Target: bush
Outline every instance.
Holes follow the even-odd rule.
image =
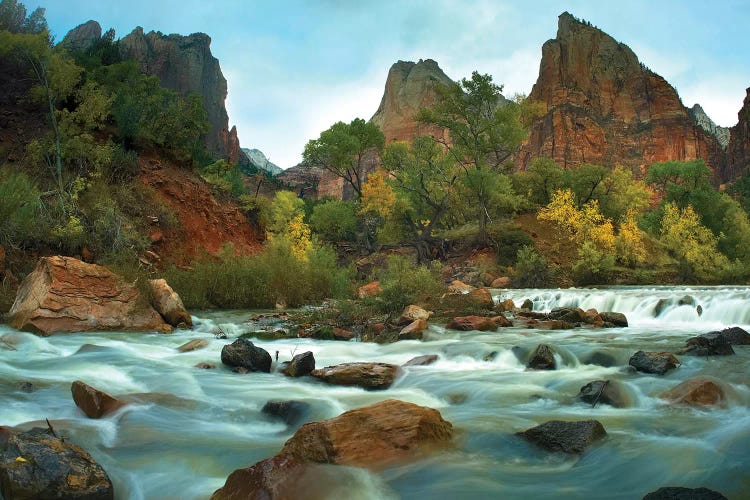
[[[514,277],[513,278],[514,286],[521,288],[540,288],[552,286],[555,280],[555,270],[547,261],[544,257],[539,254],[533,246],[527,246],[518,251]]]
[[[392,314],[400,313],[408,305],[422,302],[431,297],[441,294],[444,290],[444,283],[439,273],[439,269],[434,262],[431,266],[421,265],[417,266],[413,259],[400,256],[392,256],[388,258],[386,267],[377,273],[376,278],[380,281],[382,292],[368,301],[374,301],[375,307],[382,312]]]
[[[41,235],[44,230],[39,220],[42,204],[39,191],[29,177],[20,172],[14,172],[7,167],[0,171],[0,245],[11,247],[21,246],[32,241],[37,237]]]
[[[314,206],[310,220],[312,228],[316,233],[326,240],[334,242],[339,241],[353,241],[356,237],[356,233],[358,225],[357,210],[354,203],[337,200],[329,200]]]
[[[613,254],[599,250],[595,244],[591,242],[585,242],[578,251],[579,259],[573,266],[573,270],[577,284],[599,284],[607,282],[615,263],[615,258]]]
[[[516,227],[512,227],[501,231],[496,235],[491,235],[493,239],[497,242],[497,260],[499,265],[510,266],[515,265],[519,250],[525,247],[534,245],[534,240],[524,231]]]

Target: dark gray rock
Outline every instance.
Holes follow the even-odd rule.
[[[401,366],[405,366],[403,367],[410,366],[422,366],[429,365],[435,362],[439,359],[438,355],[431,354],[429,355],[424,355],[413,358],[408,361]]]
[[[268,401],[261,410],[261,412],[270,416],[280,419],[290,426],[300,423],[308,414],[311,408],[310,404],[302,401],[290,400],[282,401]]]
[[[655,491],[647,494],[643,498],[643,500],[728,500],[725,496],[715,491],[705,488],[666,487],[662,487]]]
[[[572,324],[578,324],[585,320],[585,313],[581,309],[575,308],[554,308],[548,315],[549,320],[557,320],[565,322]]]
[[[292,377],[300,377],[308,374],[315,369],[315,360],[312,352],[308,351],[294,356],[292,360],[284,367],[283,372],[286,375]]]
[[[246,370],[245,373],[249,371],[270,373],[272,360],[270,354],[263,349],[254,345],[251,341],[242,338],[238,338],[231,344],[226,345],[222,348],[221,355],[221,359],[222,363],[233,368]],[[243,370],[234,370],[239,372]]]
[[[533,301],[529,299],[525,299],[521,306],[521,309],[526,309],[530,311],[533,310]]]
[[[548,451],[574,454],[581,453],[594,442],[605,437],[607,433],[601,423],[595,420],[577,421],[572,422],[553,420],[516,434],[528,441]]]
[[[554,358],[554,352],[550,346],[545,344],[541,344],[536,347],[527,363],[527,368],[537,370],[552,370],[556,369],[556,362]]]
[[[0,443],[4,443],[0,449],[0,496],[10,500],[55,499],[98,500],[109,500],[114,498],[112,483],[105,470],[83,449],[71,443],[62,441],[47,429],[35,428],[23,433],[16,433],[6,428],[0,430],[3,435]]]
[[[685,348],[682,352],[684,354],[699,356],[707,356],[720,355],[718,356],[734,355],[735,353],[728,339],[719,332],[710,332],[705,334],[688,339]]]
[[[732,345],[750,345],[750,333],[741,328],[737,327],[731,327],[720,331],[721,332],[708,332],[711,333],[718,333],[724,338]]]
[[[583,362],[587,364],[595,365],[605,367],[612,367],[620,365],[617,359],[613,354],[606,351],[602,350],[598,350],[591,353],[584,358]]]
[[[634,367],[638,371],[646,373],[662,375],[669,371],[678,367],[681,363],[672,353],[666,352],[650,352],[638,351],[629,359],[629,365]]]
[[[597,404],[607,404],[614,407],[621,408],[630,406],[629,400],[623,388],[619,383],[607,380],[595,380],[583,386],[577,396],[579,400],[592,405]]]

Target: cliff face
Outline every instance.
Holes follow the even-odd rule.
[[[138,27],[131,33],[119,41],[123,58],[139,61],[144,72],[158,77],[163,85],[183,95],[194,93],[200,94],[207,113],[210,129],[207,134],[207,147],[212,154],[235,161],[239,158],[240,149],[236,129],[228,127],[228,117],[225,105],[227,93],[227,83],[221,71],[218,60],[211,54],[210,46],[211,40],[207,34],[197,33],[187,36],[175,35],[164,35],[153,31],[145,34],[142,28]]]
[[[60,43],[60,45],[70,51],[82,51],[87,49],[95,42],[102,38],[102,30],[100,24],[94,20],[89,20],[68,32]]]
[[[696,104],[691,108],[687,110],[690,116],[696,124],[709,134],[716,138],[719,143],[723,148],[727,147],[729,140],[730,130],[729,128],[716,125],[699,104]]]
[[[543,156],[550,157],[567,167],[587,163],[610,165],[641,166],[660,161],[703,158],[710,166],[721,171],[725,159],[720,144],[692,120],[674,88],[661,77],[642,65],[631,49],[600,30],[576,19],[568,13],[560,15],[557,37],[543,45],[539,77],[529,97],[546,105],[547,113],[532,125],[529,138],[520,155],[520,165],[523,169],[531,158]]]
[[[750,172],[750,88],[748,88],[742,109],[738,112],[738,123],[730,129],[730,137],[727,149],[727,164],[722,176],[722,180],[733,180],[741,176]]]
[[[415,62],[399,61],[392,66],[388,75],[382,100],[378,109],[371,120],[380,127],[386,137],[386,143],[394,141],[409,141],[421,135],[437,134],[442,135],[444,131],[423,125],[414,120],[415,114],[423,107],[430,107],[436,102],[437,94],[437,87],[454,83],[442,70],[434,60],[428,59]]]

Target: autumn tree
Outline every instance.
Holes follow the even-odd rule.
[[[358,118],[349,123],[338,122],[320,134],[319,138],[308,142],[304,149],[303,156],[304,161],[310,165],[322,167],[337,176],[342,178],[354,191],[356,198],[360,198],[362,194],[362,186],[367,177],[366,164],[366,155],[370,152],[378,153],[382,150],[385,140],[383,133],[374,123]]]
[[[440,88],[437,103],[430,109],[421,109],[417,116],[418,121],[445,129],[449,132],[449,140],[434,138],[445,147],[451,157],[464,172],[460,179],[473,199],[479,224],[479,243],[487,244],[487,227],[491,217],[492,190],[489,181],[494,180],[496,175],[501,173],[519,147],[526,134],[522,121],[522,105],[507,101],[501,95],[502,87],[494,83],[490,75],[473,72],[471,78]]]

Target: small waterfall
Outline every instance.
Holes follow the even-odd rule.
[[[545,289],[495,290],[493,294],[496,300],[512,299],[519,306],[526,298],[533,301],[535,311],[546,312],[559,307],[577,307],[585,310],[593,308],[599,311],[612,311],[624,313],[631,324],[642,326],[675,326],[698,323],[711,327],[739,325],[750,325],[750,287],[669,287],[637,288],[621,287],[601,289]]]

